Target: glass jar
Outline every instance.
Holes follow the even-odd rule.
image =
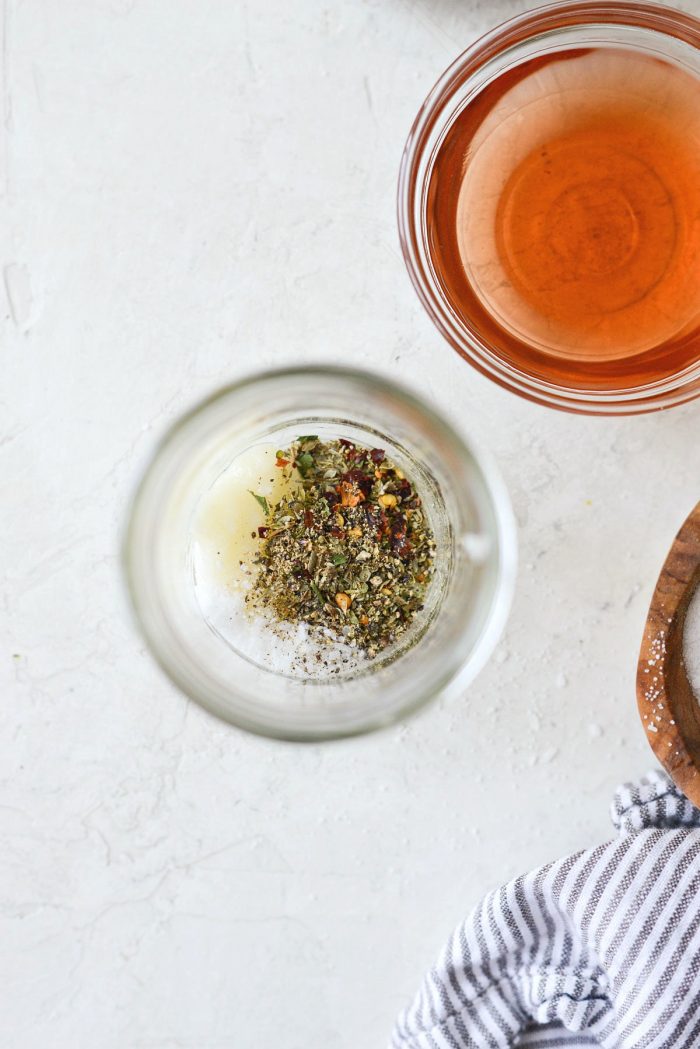
[[[244,729],[286,740],[314,740],[358,734],[394,722],[449,688],[463,688],[483,664],[498,639],[509,608],[515,572],[515,531],[507,493],[492,463],[423,401],[383,378],[347,369],[314,367],[263,373],[221,390],[179,420],[160,442],[133,500],[124,547],[126,579],[136,615],[153,654],[176,686],[211,712]],[[237,457],[256,444],[267,443],[283,448],[301,432],[381,447],[415,484],[436,539],[435,572],[420,620],[398,651],[335,676],[307,678],[283,673],[249,656],[207,621],[196,598],[193,523],[201,498]]]
[[[643,2],[582,2],[555,4],[522,14],[491,31],[458,57],[437,82],[420,109],[405,146],[398,184],[398,222],[403,255],[413,284],[432,321],[456,351],[483,374],[505,388],[535,402],[560,409],[587,414],[630,414],[656,410],[688,401],[700,395],[700,367],[697,331],[681,340],[678,361],[671,361],[663,376],[648,382],[641,367],[634,386],[612,368],[603,381],[592,363],[586,379],[552,381],[544,369],[528,369],[497,346],[487,324],[473,322],[459,306],[440,279],[430,253],[431,233],[428,218],[432,177],[440,149],[456,120],[487,86],[525,62],[568,50],[614,47],[635,51],[666,61],[700,78],[700,22],[691,16],[669,8]]]

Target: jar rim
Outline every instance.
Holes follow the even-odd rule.
[[[334,365],[312,365],[271,370],[253,374],[213,392],[174,422],[156,446],[135,491],[122,543],[123,573],[132,610],[153,655],[172,682],[210,712],[242,728],[271,737],[301,741],[327,739],[364,733],[405,717],[448,689],[463,687],[483,666],[498,640],[509,611],[514,586],[516,557],[515,527],[507,491],[489,454],[416,394],[387,378],[354,368]],[[332,718],[321,725],[295,720],[294,710],[284,724],[235,703],[235,689],[229,689],[234,701],[224,703],[203,674],[198,673],[190,656],[173,645],[169,624],[162,625],[162,609],[152,597],[154,548],[157,537],[153,524],[154,492],[168,483],[167,473],[204,418],[231,406],[250,394],[263,398],[275,385],[313,380],[355,391],[361,389],[388,404],[390,397],[399,401],[418,418],[426,418],[447,439],[463,447],[474,467],[491,509],[495,530],[493,535],[496,569],[478,638],[469,650],[454,652],[436,672],[429,688],[395,702],[391,710],[378,708],[333,724]],[[401,656],[389,667],[397,667],[405,657]]]

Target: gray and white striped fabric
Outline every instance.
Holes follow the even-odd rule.
[[[700,1049],[700,814],[663,773],[653,772],[636,785],[619,788],[611,812],[620,836],[611,842],[552,863],[515,880],[490,894],[452,936],[410,1007],[399,1018],[391,1042],[392,1049],[553,1049],[601,1045],[607,1049]]]

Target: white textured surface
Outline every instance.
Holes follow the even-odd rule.
[[[672,535],[698,496],[697,406],[639,419],[599,421],[558,415],[516,400],[483,381],[443,345],[415,298],[400,258],[394,220],[395,179],[403,141],[418,105],[440,70],[474,35],[517,6],[422,0],[260,0],[4,0],[1,242],[3,558],[0,741],[0,1040],[1,1049],[359,1049],[383,1045],[393,1019],[449,929],[487,888],[532,865],[605,838],[611,788],[653,763],[635,711],[634,667],[648,599]],[[253,366],[331,357],[402,374],[466,423],[499,457],[520,524],[521,570],[513,615],[497,655],[463,700],[435,706],[406,726],[342,745],[293,747],[244,736],[198,711],[164,681],[133,631],[121,592],[116,545],[127,497],[157,435],[193,399]]]

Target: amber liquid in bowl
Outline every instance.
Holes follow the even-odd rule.
[[[429,249],[435,273],[456,315],[494,352],[517,367],[550,382],[599,388],[638,387],[676,373],[700,360],[700,82],[691,72],[640,51],[598,47],[562,51],[526,62],[497,78],[469,102],[447,132],[435,161],[428,189],[427,212]]]

